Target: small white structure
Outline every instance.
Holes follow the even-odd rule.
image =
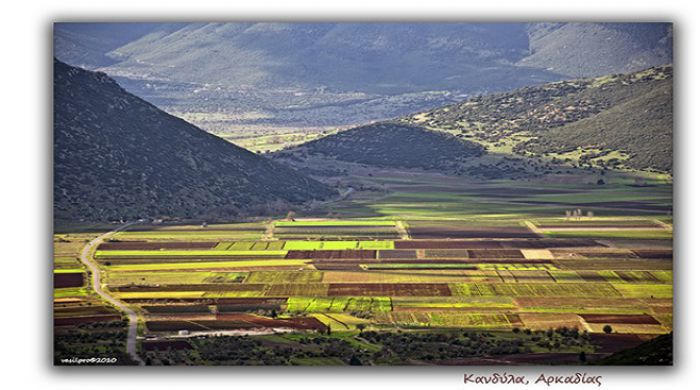
[[[179,336],[186,336],[190,334],[189,330],[179,330],[178,333]]]

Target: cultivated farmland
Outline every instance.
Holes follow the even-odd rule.
[[[265,354],[285,348],[286,357],[240,358],[255,364],[347,364],[349,358],[309,347],[336,348],[368,364],[406,364],[413,359],[440,364],[478,364],[484,353],[507,356],[523,364],[568,361],[583,352],[593,360],[672,331],[673,265],[671,216],[655,211],[669,200],[670,186],[659,184],[625,194],[624,183],[606,188],[554,184],[535,188],[526,183],[490,183],[478,188],[448,185],[425,176],[421,185],[408,184],[400,175],[365,179],[393,183],[385,194],[358,193],[300,216],[272,218],[256,222],[139,224],[113,236],[97,248],[94,254],[110,294],[136,310],[141,318],[141,347],[150,361],[183,364],[209,364],[215,360],[214,346],[207,341],[251,343],[250,350]],[[87,284],[85,269],[70,259],[81,246],[57,235],[56,282],[57,326],[122,320],[119,312],[99,302]],[[567,217],[565,211],[573,204],[594,211],[586,216]],[[647,211],[627,207],[642,197],[652,206]],[[419,349],[413,351],[403,350],[396,338],[400,335]],[[610,199],[603,208],[593,199]],[[467,346],[456,350],[449,339]],[[481,339],[488,347],[475,347]]]

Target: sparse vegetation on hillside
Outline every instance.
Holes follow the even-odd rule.
[[[581,80],[564,81],[519,89],[511,92],[477,97],[458,104],[415,115],[404,119],[405,121],[448,132],[483,145],[492,152],[553,159],[572,166],[647,169],[668,172],[672,171],[672,153],[673,111],[672,94],[673,70],[671,66],[663,66],[629,74],[619,74]]]

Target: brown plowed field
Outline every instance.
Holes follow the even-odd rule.
[[[378,255],[379,259],[417,259],[417,254],[415,250],[379,250]]]
[[[316,318],[308,317],[300,317],[285,319],[276,319],[261,317],[243,313],[221,314],[214,320],[180,321],[146,321],[146,327],[152,331],[174,331],[185,330],[196,331],[250,329],[257,328],[288,328],[304,330],[313,330],[324,331],[328,328]]]
[[[657,259],[673,259],[673,250],[655,250],[651,249],[649,250],[634,250],[633,252],[637,254],[640,258]]]
[[[108,322],[117,321],[121,320],[121,316],[117,315],[108,315],[104,316],[90,316],[76,317],[58,318],[54,318],[54,326],[67,326],[78,325],[87,323]]]
[[[653,317],[645,314],[638,315],[616,314],[580,314],[579,316],[583,318],[586,322],[593,323],[626,324],[644,324],[657,325],[661,324]]]
[[[54,273],[54,288],[80,287],[84,285],[84,275],[86,274],[82,273]]]

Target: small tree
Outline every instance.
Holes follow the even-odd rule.
[[[366,325],[364,324],[359,324],[355,327],[359,330],[360,334],[361,335],[362,335],[363,331],[366,327]]]
[[[587,358],[586,355],[585,351],[581,351],[579,355],[579,360],[581,363],[585,363]]]
[[[607,334],[613,333],[612,332],[613,330],[612,326],[606,324],[603,328],[603,331]]]

